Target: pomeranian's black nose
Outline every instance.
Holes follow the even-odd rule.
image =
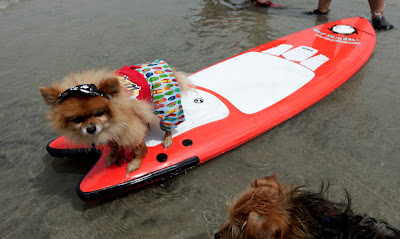
[[[92,134],[94,134],[96,131],[96,126],[91,124],[89,124],[86,129],[87,133]]]

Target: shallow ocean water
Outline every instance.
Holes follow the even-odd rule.
[[[49,85],[72,71],[98,67],[117,68],[125,64],[134,64],[161,59],[186,72],[193,72],[258,45],[321,23],[356,16],[368,16],[369,9],[367,1],[333,1],[330,16],[317,17],[301,14],[316,7],[316,1],[277,1],[290,7],[282,10],[259,8],[244,0],[200,0],[194,1],[170,0],[155,4],[149,1],[98,1],[0,0],[0,133],[0,199],[2,203],[0,210],[0,238],[211,238],[225,218],[226,201],[246,188],[253,179],[276,173],[283,182],[303,185],[315,190],[322,179],[332,182],[332,198],[342,200],[346,188],[352,196],[355,210],[389,222],[394,226],[400,228],[400,79],[399,74],[400,4],[396,1],[387,1],[386,17],[396,28],[390,31],[378,32],[375,50],[370,59],[349,81],[321,101],[300,114],[243,145],[216,158],[182,175],[113,198],[90,203],[81,202],[75,192],[75,186],[83,174],[90,166],[90,161],[84,159],[52,158],[45,150],[46,143],[59,135],[52,131],[43,118],[46,107],[42,101],[38,88]]]

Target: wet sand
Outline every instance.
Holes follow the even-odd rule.
[[[194,169],[187,173],[114,198],[90,203],[81,202],[75,192],[75,186],[90,164],[89,160],[53,158],[45,150],[46,143],[59,135],[52,131],[43,119],[46,107],[42,101],[38,88],[49,85],[72,71],[96,67],[116,69],[125,64],[133,64],[162,59],[186,72],[193,72],[258,45],[321,23],[355,16],[368,15],[368,1],[359,0],[343,3],[333,1],[330,15],[324,17],[306,16],[301,13],[315,8],[317,1],[289,1],[276,3],[291,4],[288,9],[281,10],[258,8],[248,1],[201,0],[189,1],[171,0],[156,4],[146,1],[110,1],[100,0],[95,3],[67,1],[29,0],[25,1],[0,1],[0,107],[0,160],[1,238],[211,238],[225,218],[227,200],[247,187],[253,179],[276,173],[283,182],[304,185],[311,189],[317,189],[322,178],[333,183],[332,197],[337,200],[343,200],[345,187],[352,196],[355,210],[387,221],[400,229],[400,110],[399,44],[400,4],[395,1],[387,1],[386,17],[397,28],[387,32],[378,32],[375,50],[366,65],[340,88],[307,110],[249,142]]]

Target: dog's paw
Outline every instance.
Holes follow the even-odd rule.
[[[166,149],[173,145],[172,135],[171,131],[166,131],[164,139],[163,139],[162,143],[161,143],[165,150]]]
[[[170,148],[168,147],[172,146],[173,142],[172,138],[167,138],[163,140],[162,143],[161,143],[164,148],[165,149]]]
[[[140,168],[142,161],[141,159],[136,158],[134,159],[127,164],[127,165],[126,177],[129,177],[129,173],[130,173]]]

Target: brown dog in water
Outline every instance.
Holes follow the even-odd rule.
[[[384,238],[391,239],[400,238],[400,231],[392,227],[385,222],[377,220],[366,215],[360,215],[354,214],[351,208],[351,201],[348,192],[346,197],[347,203],[340,203],[329,201],[326,197],[329,186],[322,185],[318,193],[309,192],[300,186],[290,185],[281,185],[278,181],[276,175],[271,175],[258,180],[254,180],[248,189],[244,191],[236,202],[228,206],[228,218],[215,235],[215,239],[237,239],[241,238],[248,239],[276,239],[280,238],[295,239],[327,238],[331,239],[348,238],[366,239],[373,238]]]

